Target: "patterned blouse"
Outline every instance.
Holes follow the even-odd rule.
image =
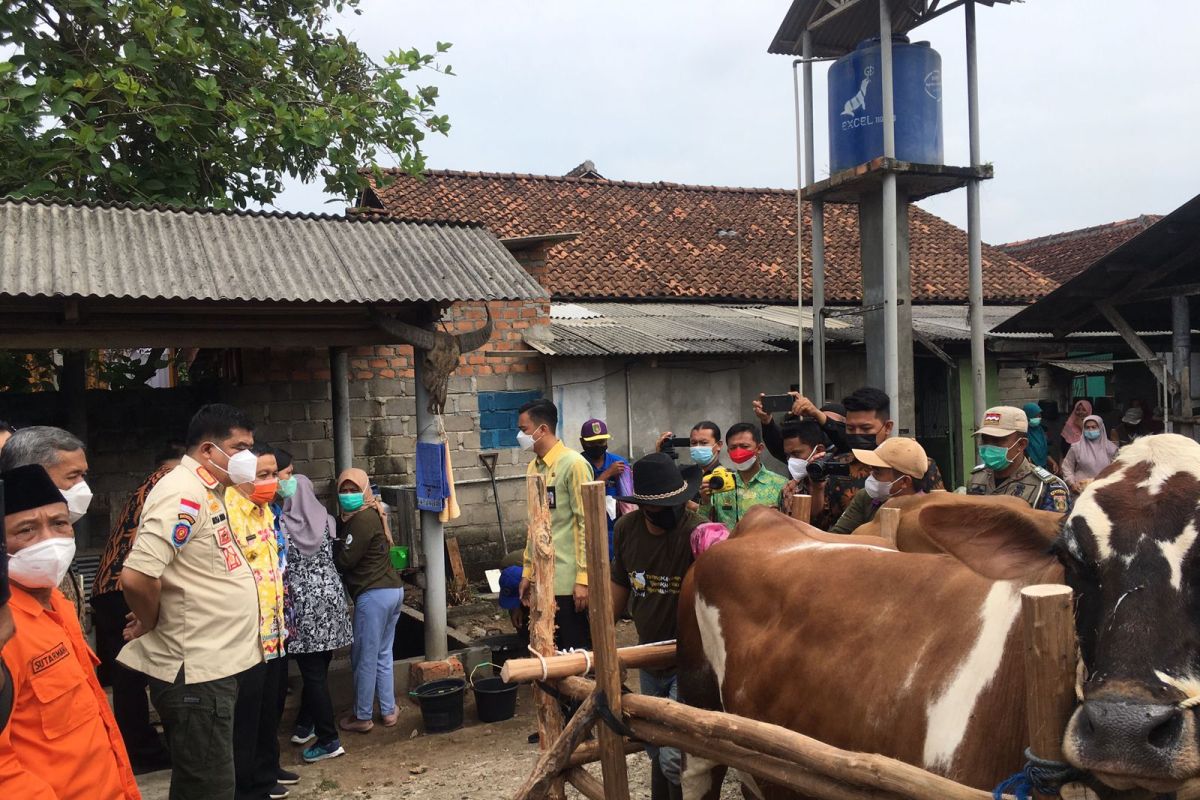
[[[255,505],[235,488],[229,487],[226,491],[226,509],[231,529],[253,575],[258,592],[261,642],[265,659],[269,661],[285,654],[284,644],[287,632],[284,620],[284,595],[283,572],[276,540],[274,517],[269,507]]]
[[[353,635],[347,592],[334,564],[331,531],[327,530],[320,549],[311,555],[305,555],[294,545],[285,525],[280,525],[288,550],[288,568],[285,573],[286,597],[286,619],[289,638],[287,645],[289,653],[315,653],[331,651],[351,646]]]

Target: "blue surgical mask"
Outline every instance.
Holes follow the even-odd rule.
[[[711,446],[692,446],[689,451],[692,461],[697,465],[705,466],[712,462],[714,455],[714,448]]]
[[[979,448],[979,454],[985,466],[993,471],[1005,469],[1011,464],[1011,459],[1009,455],[1009,449],[1002,446],[994,445],[981,445]]]
[[[1030,427],[1037,427],[1041,425],[1042,421],[1042,417],[1029,418],[1028,422]]]
[[[1097,430],[1085,430],[1084,435],[1088,440],[1093,441],[1100,439],[1101,435],[1101,431]]]

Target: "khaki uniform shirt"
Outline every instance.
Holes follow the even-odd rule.
[[[224,502],[224,487],[194,459],[187,457],[152,489],[143,507],[140,528],[124,566],[162,581],[159,619],[155,629],[125,645],[117,662],[165,682],[174,682],[182,666],[186,684],[206,682],[237,674],[264,660],[258,633],[259,607],[255,583],[246,559],[230,529]]]
[[[1069,512],[1071,505],[1070,492],[1064,480],[1026,460],[1006,479],[997,484],[994,472],[982,465],[976,467],[971,474],[966,494],[975,495],[1010,495],[1019,497],[1035,509],[1064,513]]]

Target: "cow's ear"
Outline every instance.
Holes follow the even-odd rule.
[[[1026,576],[1049,567],[1057,560],[1049,551],[1058,523],[1053,514],[1032,510],[1017,498],[975,498],[947,494],[920,510],[919,519],[926,536],[980,575],[996,580],[1010,580]]]

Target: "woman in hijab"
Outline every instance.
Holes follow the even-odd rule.
[[[1063,461],[1063,475],[1072,491],[1078,494],[1101,472],[1111,464],[1118,450],[1117,445],[1104,437],[1104,421],[1098,416],[1090,415],[1085,418],[1081,439],[1072,446]]]
[[[346,592],[334,563],[332,543],[336,532],[336,523],[318,499],[308,476],[294,474],[294,466],[281,470],[277,497],[283,499],[279,523],[287,554],[285,577],[287,605],[288,652],[296,663],[303,680],[300,708],[291,742],[302,745],[316,741],[302,752],[304,762],[312,763],[344,754],[335,723],[333,707],[327,681],[328,670],[334,651],[352,644],[353,638]]]
[[[1080,399],[1075,404],[1071,413],[1068,417],[1061,434],[1061,450],[1064,455],[1069,452],[1070,448],[1083,438],[1083,427],[1085,419],[1094,412],[1092,405],[1088,400]]]
[[[1042,410],[1039,404],[1035,402],[1029,402],[1023,407],[1028,419],[1028,442],[1026,450],[1026,455],[1031,462],[1038,466],[1051,472],[1057,472],[1057,465],[1049,454],[1048,441],[1042,418]]]
[[[354,674],[355,698],[353,714],[339,723],[342,730],[365,733],[373,728],[373,707],[377,696],[383,725],[390,728],[398,722],[399,711],[395,701],[393,679],[393,642],[401,611],[403,591],[400,577],[390,562],[391,539],[384,511],[371,491],[367,474],[358,468],[343,471],[338,480],[338,502],[339,506],[338,537],[334,548],[335,562],[355,603],[353,628],[352,665]]]

